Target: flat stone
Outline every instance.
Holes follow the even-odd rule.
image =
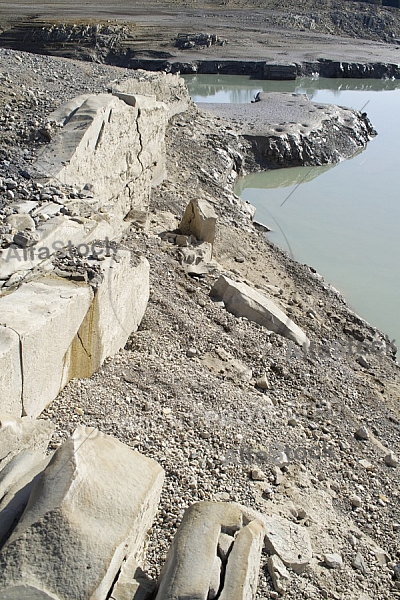
[[[35,230],[35,223],[31,216],[27,214],[22,213],[18,214],[19,213],[10,215],[6,219],[6,223],[14,230],[18,232],[26,229]]]
[[[311,544],[308,533],[305,528],[279,516],[265,517],[264,519],[266,530],[265,541],[267,550],[272,554],[277,554],[286,566],[292,568],[296,573],[301,573],[309,563],[312,557],[312,551]]]
[[[223,562],[225,563],[234,542],[235,538],[225,533],[220,533],[218,540],[218,544],[217,551],[218,549],[218,554]]]
[[[308,348],[309,344],[309,340],[303,331],[271,300],[256,290],[243,283],[238,283],[222,275],[221,275],[209,294],[218,300],[222,300],[227,310],[237,317],[244,317],[261,325],[293,341],[304,348]]]
[[[361,572],[365,576],[368,572],[367,565],[366,567],[365,561],[362,555],[358,552],[352,562],[352,566],[357,570]]]
[[[0,552],[0,595],[10,600],[55,598],[59,600],[69,600],[73,598],[106,598],[124,559],[131,554],[141,558],[146,536],[156,512],[163,481],[163,470],[156,462],[139,454],[117,440],[94,429],[79,427],[70,439],[59,448],[33,489],[25,512]],[[25,588],[22,596],[20,588]]]

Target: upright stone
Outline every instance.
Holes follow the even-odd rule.
[[[102,600],[107,597],[125,556],[132,554],[140,561],[146,536],[156,512],[163,480],[163,470],[156,462],[137,453],[117,440],[94,429],[79,427],[70,439],[59,448],[33,489],[26,509],[20,521],[0,552],[0,597],[9,600],[42,600],[46,599],[68,600],[75,598]]]
[[[214,244],[217,216],[213,207],[205,199],[194,199],[196,200],[191,200],[187,206],[179,227],[180,232],[185,235],[193,235],[200,241],[208,242]]]

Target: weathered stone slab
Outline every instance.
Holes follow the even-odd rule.
[[[22,396],[23,410],[28,416],[38,416],[48,403],[54,399],[62,388],[66,354],[90,306],[93,296],[92,290],[86,286],[82,286],[57,278],[43,278],[43,279],[23,285],[11,294],[0,298],[0,313],[4,323],[18,333],[20,339],[23,376],[23,392]]]
[[[208,242],[213,245],[215,238],[215,230],[216,228],[217,216],[212,205],[205,200],[200,198],[200,199],[191,200],[187,206],[179,227],[180,233],[187,235],[194,235],[198,240]]]
[[[141,556],[145,538],[156,512],[163,480],[163,470],[156,462],[139,454],[112,437],[102,434],[96,430],[79,427],[70,439],[59,448],[33,489],[25,512],[0,552],[0,597],[15,600],[32,598],[66,600],[77,598],[106,599],[125,556]]]
[[[237,317],[244,317],[261,325],[293,341],[300,346],[307,348],[309,345],[309,341],[305,333],[271,300],[256,290],[246,284],[235,282],[222,274],[213,287],[210,293],[215,298],[224,302],[226,309]]]
[[[20,348],[20,339],[18,334],[12,329],[0,325],[0,413],[10,413],[18,416],[22,416],[22,378]]]
[[[265,531],[263,523],[258,520],[254,520],[238,532],[227,561],[224,582],[220,596],[220,600],[252,600],[256,597],[260,564],[261,552],[263,547]]]
[[[63,379],[64,385],[73,377],[88,377],[101,366],[105,358],[116,354],[125,344],[130,334],[137,330],[146,309],[149,296],[149,262],[143,257],[133,257],[129,251],[123,251],[119,250],[117,254],[113,254],[100,263],[104,278],[101,284],[97,288],[93,302],[74,339],[65,361],[65,367]]]

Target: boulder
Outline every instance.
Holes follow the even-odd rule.
[[[305,333],[271,300],[256,290],[244,283],[239,283],[234,281],[223,275],[221,275],[211,290],[210,295],[216,299],[224,302],[226,309],[237,317],[244,317],[261,325],[291,340],[306,349],[308,348],[310,343]]]
[[[12,600],[88,598],[99,600],[107,597],[122,563],[128,555],[133,555],[140,562],[146,536],[156,512],[163,480],[163,470],[156,462],[141,455],[115,439],[91,428],[79,427],[70,439],[58,449],[34,486],[27,506],[22,517],[0,552],[0,596]]]
[[[18,416],[22,416],[22,377],[21,368],[20,339],[18,333],[10,328],[0,326],[0,415],[2,412],[9,413]]]
[[[180,232],[185,235],[193,235],[200,241],[205,241],[214,244],[217,216],[213,207],[205,199],[197,199],[191,200],[187,206],[179,227]]]

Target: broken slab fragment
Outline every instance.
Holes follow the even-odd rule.
[[[290,575],[287,569],[282,561],[278,555],[274,554],[269,556],[267,566],[268,564],[268,570],[271,577],[274,588],[278,593],[283,595],[286,592],[287,586],[290,580]]]
[[[215,239],[215,233],[217,218],[214,208],[205,199],[193,199],[188,204],[179,227],[179,231],[185,235],[192,235],[200,241],[204,241],[213,244]]]
[[[58,600],[77,598],[105,599],[126,556],[133,555],[140,561],[146,536],[156,512],[164,476],[163,469],[153,460],[147,458],[113,438],[91,428],[79,427],[70,439],[58,449],[34,487],[24,514],[0,552],[0,596],[11,600],[52,598]]]
[[[232,534],[241,529],[242,525],[242,513],[240,507],[227,503],[205,502],[198,502],[189,507],[185,512],[182,522],[172,543],[159,579],[156,600],[174,600],[178,598],[191,598],[195,600],[205,600],[208,596],[213,569],[217,552],[218,541],[221,531]]]
[[[24,417],[20,418],[9,414],[0,414],[0,471],[16,456],[21,452],[25,450],[34,451],[45,453],[55,428],[54,424],[50,421],[42,419],[37,420],[30,417]]]
[[[187,509],[167,556],[166,562],[160,575],[156,600],[175,600],[179,598],[190,598],[194,600],[204,600],[217,596],[226,600],[250,600],[254,597],[257,585],[261,550],[265,533],[263,523],[257,519],[248,518],[239,504],[209,502],[198,502]],[[223,563],[218,553],[221,533],[230,535],[234,541]]]
[[[210,295],[218,300],[223,301],[227,310],[237,317],[246,317],[248,320],[253,321],[291,340],[306,349],[309,347],[309,341],[305,333],[271,300],[258,291],[243,283],[235,282],[222,274],[211,290]]]
[[[237,535],[227,560],[224,580],[220,596],[220,600],[251,600],[255,598],[257,590],[260,562],[264,539],[265,532],[263,523],[258,520],[254,520],[240,530]]]
[[[138,562],[135,556],[131,555],[127,559],[122,565],[120,573],[110,595],[110,600],[150,600],[153,596],[155,589],[155,582],[146,575],[140,567]]]
[[[20,348],[20,340],[19,335],[12,329],[0,325],[0,413],[10,413],[18,416],[22,416],[22,378]],[[0,466],[1,464],[1,455],[0,457]]]

